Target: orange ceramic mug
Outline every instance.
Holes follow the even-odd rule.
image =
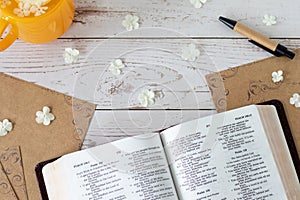
[[[8,33],[6,35],[0,42],[0,51],[2,51],[9,47],[14,41],[18,38],[24,41],[37,44],[49,42],[54,40],[62,35],[68,29],[71,24],[74,17],[74,13],[75,9],[73,0],[2,0],[0,3],[0,37],[6,29]]]

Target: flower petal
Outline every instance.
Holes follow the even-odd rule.
[[[155,104],[155,100],[153,99],[148,99],[148,105],[150,106]]]
[[[294,93],[293,96],[293,97],[295,100],[299,99],[299,94],[298,93]]]
[[[67,64],[71,64],[73,61],[72,56],[70,55],[65,55],[64,58],[65,63]]]
[[[11,122],[8,122],[4,124],[4,128],[8,131],[11,131],[13,127]]]
[[[139,94],[138,99],[140,103],[143,107],[147,107],[148,104],[146,96],[143,94]]]
[[[129,21],[125,20],[123,20],[122,23],[123,26],[126,27],[130,25]]]
[[[113,75],[120,75],[121,72],[122,71],[117,68],[111,68],[109,69]]]
[[[50,121],[51,122],[49,118],[47,117],[45,117],[43,121],[43,125],[47,126],[50,125]]]
[[[283,71],[282,70],[278,70],[277,74],[278,72],[278,76],[282,76],[283,75]]]
[[[44,106],[43,109],[43,113],[45,114],[50,113],[50,108],[46,106]]]
[[[123,64],[122,60],[121,59],[117,59],[113,62],[116,63],[114,64],[118,66]]]
[[[80,53],[79,50],[75,49],[72,49],[71,55],[74,57],[77,57],[79,54]]]
[[[295,107],[298,108],[300,107],[300,102],[298,101],[295,102]]]
[[[37,117],[43,118],[44,114],[42,111],[37,111],[36,114]]]
[[[2,123],[3,123],[3,126],[5,126],[9,123],[10,123],[8,119],[4,119]]]
[[[140,25],[138,24],[140,23],[134,23],[133,25],[133,29],[138,29]]]
[[[132,19],[132,15],[126,15],[125,18],[126,21],[131,21]]]
[[[43,123],[44,119],[44,117],[36,117],[36,119],[35,119],[38,124],[39,124]]]
[[[128,31],[132,31],[133,30],[133,26],[131,24],[127,26],[126,29]]]
[[[132,22],[133,21],[135,23],[137,23],[139,21],[139,17],[137,16],[133,16]]]
[[[145,98],[141,101],[140,102],[143,107],[147,107],[148,105],[148,100]]]
[[[280,82],[279,81],[277,77],[273,77],[272,80],[274,83]]]
[[[153,99],[155,97],[155,93],[153,91],[149,90],[148,89],[147,94],[149,99]]]
[[[55,118],[55,117],[52,113],[48,113],[45,117],[50,119],[52,122]]]
[[[195,8],[201,8],[202,6],[206,1],[207,0],[190,0],[190,2],[193,6],[194,5]]]
[[[6,129],[0,127],[0,136],[6,136],[8,132]]]

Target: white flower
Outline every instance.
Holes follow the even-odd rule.
[[[138,99],[140,103],[143,107],[147,107],[148,106],[154,105],[155,101],[155,93],[153,91],[149,90],[143,90],[142,93],[139,94]]]
[[[46,13],[46,10],[49,8],[46,6],[41,6],[41,3],[35,3],[37,4],[32,4],[31,9],[30,7],[30,12],[35,14],[33,15],[35,16],[39,16]]]
[[[283,71],[281,70],[276,71],[278,72],[273,72],[272,75],[272,81],[275,83],[282,81],[283,81]]]
[[[34,15],[35,16],[39,16],[45,13],[48,8],[47,6],[42,6],[46,4],[51,0],[16,0],[16,1],[18,4],[18,8],[16,8],[13,10],[14,14],[18,15],[20,17],[29,16],[32,12]],[[11,1],[9,0],[0,0],[0,2],[3,1]]]
[[[131,31],[135,29],[138,29],[139,27],[139,25],[138,20],[139,22],[139,17],[137,16],[132,15],[128,15],[126,17],[125,15],[125,19],[122,21],[122,25],[126,28],[127,31]]]
[[[18,8],[16,8],[13,10],[14,14],[15,14],[19,17],[29,16],[30,14],[30,12],[31,4],[27,2],[23,3],[25,2],[20,1],[18,4]]]
[[[78,60],[79,55],[79,51],[76,49],[69,48],[65,48],[64,57],[65,63],[69,64],[74,63]]]
[[[8,119],[4,119],[2,123],[0,120],[0,136],[4,136],[8,134],[8,132],[9,132],[13,129],[13,125],[12,124]]]
[[[9,0],[0,0],[0,6],[1,8],[5,8],[11,4],[11,1]]]
[[[294,93],[292,97],[290,99],[290,104],[295,105],[296,108],[299,108],[300,106],[300,97],[298,93]]]
[[[265,25],[269,26],[273,25],[277,23],[276,21],[276,17],[272,15],[265,14],[264,17],[263,21],[262,21]]]
[[[182,58],[185,60],[191,61],[195,61],[196,59],[200,54],[199,48],[198,50],[195,45],[196,44],[192,44],[192,43],[190,44],[182,49]]]
[[[116,59],[115,61],[111,62],[109,69],[112,73],[114,75],[120,75],[121,71],[121,68],[122,70],[125,66],[121,59]]]
[[[25,3],[30,3],[32,5],[44,5],[50,2],[52,0],[18,0],[16,1],[21,1]]]
[[[43,125],[48,126],[51,122],[52,121],[56,118],[55,117],[51,112],[50,114],[50,108],[46,106],[44,106],[43,109],[43,111],[37,111],[36,114],[36,122],[39,124],[43,123]]]
[[[195,8],[200,8],[208,1],[206,0],[190,0],[190,3],[194,5]]]

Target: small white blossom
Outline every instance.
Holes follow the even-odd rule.
[[[123,19],[122,24],[126,29],[127,31],[131,31],[135,29],[138,29],[139,27],[139,22],[138,24],[139,18],[138,16],[130,15],[126,15],[124,21]]]
[[[30,14],[30,12],[31,4],[27,2],[23,3],[25,2],[20,1],[18,4],[18,8],[16,8],[13,10],[14,14],[15,14],[19,17],[29,16]]]
[[[9,0],[0,0],[0,6],[1,8],[5,8],[10,5],[11,5],[11,1]]]
[[[275,83],[282,81],[283,81],[283,71],[281,70],[276,71],[278,72],[273,72],[272,75],[272,81]]]
[[[35,3],[37,4],[32,4],[31,9],[30,7],[30,12],[35,14],[33,15],[35,16],[39,16],[46,13],[46,10],[49,8],[46,6],[42,6],[41,3]]]
[[[76,49],[69,48],[65,48],[64,57],[65,63],[69,64],[74,63],[78,60],[79,55],[79,51]]]
[[[194,5],[195,8],[200,8],[208,1],[206,0],[190,0],[190,3]]]
[[[198,50],[195,45],[196,44],[192,44],[192,43],[190,44],[182,49],[182,57],[184,60],[191,61],[195,61],[196,59],[200,54],[199,48]]]
[[[155,99],[162,99],[165,95],[162,90],[159,90],[154,92],[155,94]]]
[[[294,93],[292,97],[290,99],[290,104],[294,105],[297,109],[298,108],[300,107],[300,95],[298,93]]]
[[[37,111],[36,114],[36,121],[38,124],[42,124],[46,126],[48,126],[51,122],[52,121],[56,118],[55,117],[51,112],[50,114],[50,108],[46,106],[44,106],[42,111]]]
[[[0,120],[0,136],[6,136],[8,133],[9,132],[13,129],[13,125],[12,124],[8,119],[5,119],[1,122]]]
[[[276,21],[276,17],[272,15],[265,14],[264,17],[263,22],[266,26],[270,26],[276,24],[277,22]]]
[[[143,107],[147,107],[153,105],[154,105],[155,101],[155,93],[153,91],[149,90],[143,90],[142,93],[139,94],[138,99],[140,103]]]
[[[19,0],[18,3],[18,8],[15,8],[13,12],[20,17],[29,16],[32,12],[34,15],[35,16],[39,16],[46,13],[46,10],[48,10],[48,6],[42,6],[46,4],[51,0]],[[7,0],[0,0],[1,1],[9,1]]]
[[[18,0],[23,2],[26,3],[30,3],[32,5],[44,5],[50,2],[52,0]]]
[[[116,59],[115,61],[111,62],[109,69],[112,73],[114,75],[120,75],[121,73],[121,71],[125,66],[121,59]]]

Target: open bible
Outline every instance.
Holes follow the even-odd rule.
[[[42,173],[47,191],[47,195],[50,200],[133,200],[197,200],[214,199],[218,200],[267,199],[293,200],[300,199],[299,181],[297,175],[277,112],[275,107],[271,105],[250,105],[177,125],[158,133],[145,134],[124,139],[66,155],[42,167]]]

